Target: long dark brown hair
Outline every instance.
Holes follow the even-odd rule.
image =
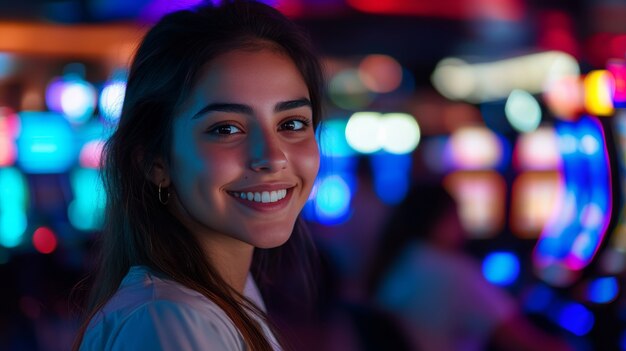
[[[142,265],[166,275],[173,280],[204,295],[223,309],[241,333],[249,350],[272,350],[271,346],[261,329],[248,312],[252,311],[262,318],[267,318],[256,306],[232,289],[209,263],[193,235],[158,200],[156,186],[148,179],[155,160],[160,159],[169,164],[173,117],[193,87],[202,67],[218,55],[237,49],[255,50],[269,47],[280,50],[291,58],[299,70],[308,87],[315,127],[320,123],[323,79],[319,62],[302,30],[272,7],[252,1],[229,1],[214,7],[208,2],[193,9],[180,11],[165,16],[146,34],[135,55],[130,68],[122,114],[118,127],[106,144],[103,156],[102,172],[107,199],[105,221],[99,244],[99,257],[95,272],[91,276],[92,287],[86,303],[85,318],[73,348],[79,347],[90,319],[101,309],[112,296],[132,265]],[[279,260],[302,261],[303,251],[312,246],[299,218],[290,239],[280,248],[255,251],[252,268],[255,277],[262,280],[267,277],[266,267]]]

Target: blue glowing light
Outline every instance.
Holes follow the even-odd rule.
[[[555,297],[553,290],[549,287],[545,285],[536,285],[530,292],[525,300],[524,307],[527,311],[536,313],[546,311],[552,302]]]
[[[60,115],[55,113],[43,112],[20,112],[22,127],[21,133],[17,141],[18,151],[18,165],[27,173],[61,173],[66,171],[74,162],[77,155],[77,151],[74,144],[74,138],[73,131],[67,120]]]
[[[347,215],[350,208],[350,203],[352,195],[349,187],[342,177],[335,175],[331,175],[321,180],[318,185],[315,200],[315,211],[319,221],[327,224],[334,223]]]
[[[595,322],[595,319],[592,313],[584,306],[578,303],[567,303],[559,310],[557,317],[557,322],[561,327],[578,336],[586,335],[592,329]]]
[[[384,152],[379,152],[371,156],[372,168],[374,179],[374,185],[375,191],[378,196],[384,203],[393,205],[402,201],[408,192],[410,185],[410,171],[412,162],[412,158],[410,154],[392,154]]]
[[[594,280],[589,284],[588,291],[588,297],[589,301],[597,303],[608,303],[614,300],[617,296],[619,291],[619,287],[617,279],[614,277],[602,277]]]
[[[68,217],[73,226],[80,230],[88,231],[101,228],[103,218],[105,201],[105,195],[102,182],[99,173],[96,169],[77,169],[71,175],[71,183],[73,192],[75,197],[68,207]]]
[[[482,267],[483,274],[488,281],[497,285],[509,285],[514,282],[519,277],[520,266],[519,259],[513,253],[507,252],[493,252],[486,256],[483,262]]]
[[[550,280],[550,284],[563,286],[572,283],[582,269],[590,263],[604,240],[612,209],[611,186],[611,171],[602,126],[597,118],[585,116],[576,122],[562,122],[556,125],[562,159],[562,174],[565,190],[560,201],[559,211],[544,228],[533,255],[534,264],[538,269],[539,275],[545,280]],[[548,271],[553,271],[555,267],[568,271],[558,275],[549,275]]]

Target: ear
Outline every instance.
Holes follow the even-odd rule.
[[[155,159],[150,169],[148,176],[151,181],[157,186],[160,185],[164,187],[169,187],[171,179],[168,171],[166,166],[161,157]]]

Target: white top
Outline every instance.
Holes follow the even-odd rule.
[[[516,306],[514,300],[499,288],[488,282],[483,276],[479,264],[468,257],[439,249],[429,244],[412,244],[401,254],[384,279],[377,293],[377,300],[381,307],[397,316],[420,351],[474,351],[485,350],[487,342],[498,325],[516,312]]]
[[[203,350],[220,351],[247,350],[243,338],[231,320],[220,307],[200,293],[185,287],[178,283],[160,276],[143,266],[133,266],[123,280],[118,290],[102,309],[90,321],[80,347],[80,351],[93,350],[152,350],[156,351]],[[261,310],[265,311],[265,306],[254,280],[249,275],[244,290],[244,295],[258,306]],[[275,350],[281,350],[276,340],[266,323],[253,316],[262,327],[269,342],[273,345]]]

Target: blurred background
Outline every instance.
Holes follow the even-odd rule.
[[[384,221],[414,183],[440,179],[457,200],[467,246],[463,249],[479,262],[485,280],[509,293],[535,325],[570,342],[578,350],[626,350],[626,297],[623,291],[626,274],[626,231],[623,201],[626,191],[626,0],[265,0],[308,29],[323,60],[327,78],[326,120],[320,132],[322,170],[304,215],[336,281],[332,294],[342,300],[361,299],[366,268],[373,258]],[[200,0],[0,0],[0,350],[67,350],[77,327],[70,292],[86,271],[93,253],[91,247],[102,221],[104,199],[98,174],[100,149],[119,119],[129,60],[142,34],[164,13],[198,4]]]

